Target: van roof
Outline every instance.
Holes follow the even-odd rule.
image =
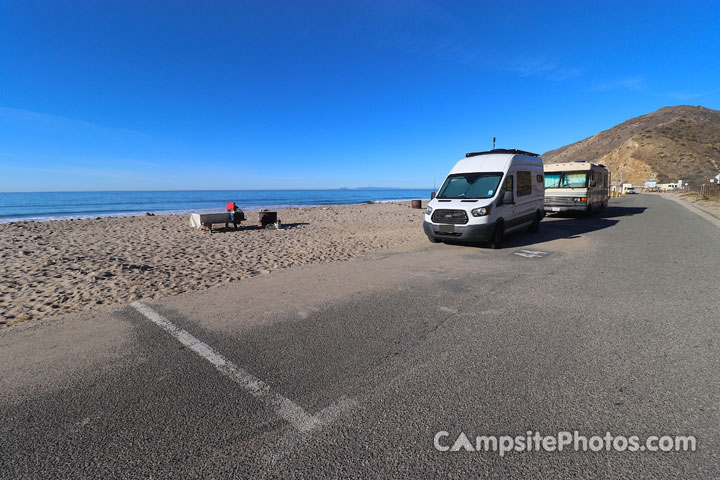
[[[516,149],[492,149],[494,150],[477,152],[466,153],[466,158],[482,155],[497,154],[519,154],[538,157],[539,154],[529,152]]]
[[[486,152],[479,155],[468,156],[458,161],[452,169],[450,173],[501,172],[505,172],[513,165],[522,165],[534,169],[543,169],[542,159],[538,156],[534,155],[528,155],[524,153],[514,153],[517,151],[511,151],[512,153],[498,149],[490,152]]]

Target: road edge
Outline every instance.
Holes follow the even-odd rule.
[[[664,196],[664,198],[669,199],[683,206],[716,227],[716,228],[720,229],[720,217],[708,212],[701,208],[685,200],[669,195]]]

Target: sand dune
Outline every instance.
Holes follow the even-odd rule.
[[[278,215],[284,225],[281,230],[266,230],[252,225],[257,215],[250,211],[244,228],[211,233],[194,230],[188,227],[188,215],[178,215],[41,222],[24,222],[0,225],[0,324],[5,325],[102,305],[176,294],[189,290],[202,289],[256,275],[268,274],[273,270],[307,264],[346,260],[367,252],[389,249],[406,251],[425,247],[427,241],[422,230],[422,211],[410,209],[409,202],[395,204],[353,205],[281,210]]]

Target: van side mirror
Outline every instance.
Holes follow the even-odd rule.
[[[502,204],[512,204],[513,202],[513,193],[510,191],[505,191],[502,197]]]
[[[436,192],[431,192],[430,198],[431,200],[435,198],[436,194]]]

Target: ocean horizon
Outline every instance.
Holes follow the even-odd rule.
[[[429,199],[432,189],[415,189],[366,187],[354,189],[236,190],[184,190],[154,191],[101,191],[79,192],[10,192],[0,193],[0,223],[28,221],[43,221],[105,217],[121,217],[142,215],[149,213],[160,215],[218,212],[225,211],[225,202],[235,202],[241,209],[249,211],[262,209],[307,208],[328,205],[344,205],[378,203],[416,199]]]

